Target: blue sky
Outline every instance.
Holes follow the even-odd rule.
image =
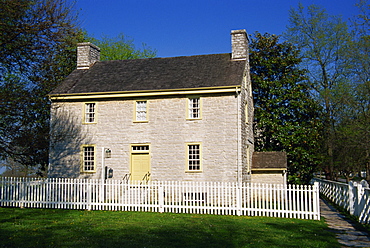
[[[231,51],[230,40],[230,31],[236,29],[246,29],[249,34],[256,31],[277,34],[284,32],[288,23],[289,11],[291,7],[297,8],[299,1],[305,6],[315,4],[324,7],[329,14],[340,15],[346,20],[357,13],[356,0],[304,0],[300,1],[294,0],[225,0],[221,1],[201,0],[76,0],[76,8],[80,13],[80,25],[91,35],[98,37],[104,34],[113,37],[123,33],[135,40],[135,44],[139,45],[143,42],[149,46],[156,49],[158,57],[186,56],[191,55],[219,53],[226,53]]]

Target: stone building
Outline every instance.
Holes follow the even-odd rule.
[[[51,135],[49,177],[126,179],[137,180],[210,181],[227,181],[250,182],[252,155],[254,149],[252,128],[253,108],[248,56],[248,38],[245,30],[235,30],[231,32],[232,53],[191,56],[113,61],[99,61],[100,49],[91,43],[78,43],[77,68],[50,95],[51,103]]]

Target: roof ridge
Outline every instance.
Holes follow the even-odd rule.
[[[145,58],[131,59],[113,60],[108,60],[98,61],[95,63],[104,62],[110,62],[125,61],[129,61],[146,60],[152,60],[169,59],[183,58],[200,57],[210,56],[223,55],[230,55],[230,59],[231,57],[231,53],[219,53],[217,54],[210,54],[192,55],[177,56],[169,57],[163,57]]]

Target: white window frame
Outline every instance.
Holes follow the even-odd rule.
[[[148,101],[146,100],[137,100],[139,101],[135,101],[134,112],[134,122],[148,122]]]
[[[202,172],[202,147],[201,143],[186,143],[186,171],[189,172]]]
[[[200,97],[189,97],[187,103],[187,119],[190,120],[194,120],[201,119],[202,102]]]
[[[98,122],[96,121],[97,115],[97,104],[94,102],[87,102],[89,103],[84,103],[84,115],[83,122],[86,124],[92,124]]]
[[[91,173],[97,172],[96,171],[96,146],[94,145],[82,145],[81,148],[81,172],[86,173],[86,172]]]

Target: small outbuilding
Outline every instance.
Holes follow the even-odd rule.
[[[286,178],[287,170],[287,156],[286,152],[277,152],[254,152],[252,157],[251,180],[252,183],[283,184],[287,184],[287,176]]]

